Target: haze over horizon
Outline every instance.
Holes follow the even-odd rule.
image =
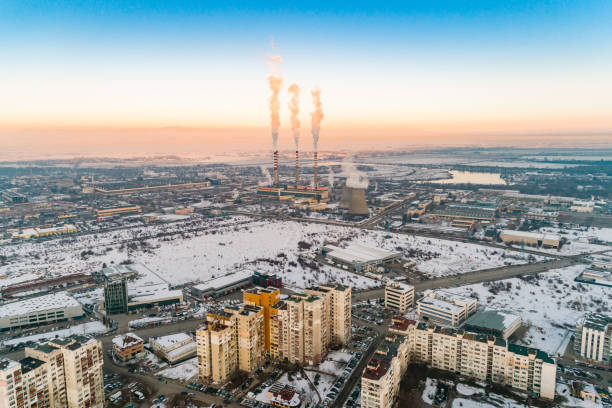
[[[385,4],[318,2],[295,6],[274,2],[225,2],[221,5],[190,1],[114,1],[63,2],[7,1],[0,4],[0,35],[4,38],[0,68],[0,139],[3,149],[0,160],[73,155],[202,154],[250,149],[271,150],[266,55],[281,55],[280,127],[279,150],[293,149],[287,86],[294,82],[302,88],[298,120],[302,123],[301,151],[313,150],[310,137],[311,90],[319,86],[325,115],[321,128],[320,150],[434,145],[447,146],[475,145],[566,146],[612,146],[612,3],[604,1],[516,1],[501,3],[487,1],[389,2]]]

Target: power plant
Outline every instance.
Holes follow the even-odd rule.
[[[343,192],[341,200],[339,207],[343,209],[347,209],[350,215],[359,216],[369,215],[369,210],[366,201],[365,192],[365,188],[360,188],[345,186]]]

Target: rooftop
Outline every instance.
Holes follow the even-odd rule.
[[[59,309],[65,309],[71,307],[80,307],[80,303],[65,292],[60,292],[32,298],[24,300],[5,304],[0,307],[0,317],[7,317]]]
[[[465,325],[468,326],[473,326],[502,332],[512,325],[517,319],[520,320],[520,316],[506,311],[488,310],[482,310],[484,311],[479,311],[466,320]]]
[[[186,333],[177,333],[173,334],[164,336],[156,337],[151,340],[156,342],[159,346],[165,349],[189,340],[193,341],[192,337]]]
[[[132,346],[140,343],[144,343],[143,339],[133,333],[128,333],[120,335],[113,338],[112,341],[115,346],[119,348],[124,348]]]
[[[215,278],[197,285],[194,285],[194,288],[201,291],[212,290],[222,288],[236,283],[251,278],[253,274],[253,272],[249,270],[242,270],[234,273]]]
[[[45,362],[31,357],[27,357],[19,361],[22,367],[22,373],[26,373],[39,367],[46,363]]]
[[[364,263],[381,261],[385,259],[396,257],[400,257],[402,253],[389,251],[378,248],[374,248],[359,244],[351,243],[346,248],[342,248],[332,245],[327,245],[323,248],[327,250],[329,255],[346,262],[355,263]]]

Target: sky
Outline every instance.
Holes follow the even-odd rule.
[[[0,142],[11,155],[29,151],[87,153],[210,151],[217,149],[271,148],[268,76],[272,73],[266,58],[278,55],[284,61],[277,65],[284,80],[280,95],[280,149],[292,149],[287,87],[294,82],[300,86],[301,143],[305,150],[313,148],[310,134],[311,89],[320,88],[324,115],[321,127],[320,149],[354,146],[429,144],[480,144],[511,143],[519,138],[533,144],[558,139],[577,143],[611,143],[612,129],[612,4],[609,0],[527,1],[356,1],[266,2],[139,0],[122,1],[0,0]]]

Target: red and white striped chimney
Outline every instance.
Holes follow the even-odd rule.
[[[274,179],[274,185],[277,186],[278,186],[279,182],[278,165],[278,152],[276,149],[273,154],[273,159]]]
[[[299,155],[298,150],[296,150],[295,155],[295,173],[296,181],[295,179],[296,188],[298,187],[299,183]]]
[[[314,188],[317,189],[318,187],[318,172],[317,161],[318,155],[316,150],[314,153]]]

